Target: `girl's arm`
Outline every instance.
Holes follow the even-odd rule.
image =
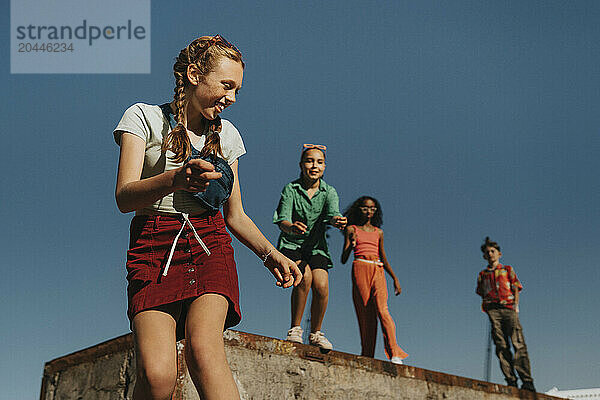
[[[343,251],[341,257],[341,263],[345,264],[352,250],[356,244],[355,231],[353,226],[347,226],[344,232],[344,244]]]
[[[163,197],[177,190],[184,190],[192,192],[204,191],[208,185],[210,180],[219,178],[221,174],[214,171],[214,166],[203,160],[192,160],[180,168],[167,171],[152,177],[141,180],[145,151],[145,140],[131,133],[123,132],[120,143],[120,153],[115,194],[117,205],[120,211],[124,213],[142,209],[152,204]]]
[[[401,293],[401,287],[397,278],[387,259],[384,247],[384,240],[383,231],[379,228],[379,253],[381,261],[383,262],[384,268],[392,278],[394,283],[394,291],[396,296]]]
[[[279,221],[278,225],[281,230],[286,233],[301,234],[307,233],[306,232],[308,228],[305,224],[299,221],[291,222],[287,220],[284,220],[280,222]]]
[[[341,230],[344,229],[347,223],[347,218],[342,215],[339,210],[339,197],[336,190],[331,185],[327,193],[327,197],[326,201],[324,205],[328,218],[327,223]]]
[[[230,197],[225,204],[223,209],[226,223],[229,229],[237,239],[256,254],[259,258],[264,259],[264,264],[276,278],[278,286],[288,287],[298,285],[302,279],[302,275],[296,264],[278,251],[264,236],[249,217],[245,213],[242,205],[241,194],[238,171],[238,161],[236,160],[231,166],[234,176],[234,183],[232,192]]]
[[[307,225],[300,221],[292,221],[293,209],[293,190],[288,183],[282,191],[280,200],[277,209],[275,213],[273,222],[276,223],[282,232],[290,234],[296,234],[303,235],[308,229]]]

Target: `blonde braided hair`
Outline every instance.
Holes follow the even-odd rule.
[[[195,39],[185,48],[181,50],[173,66],[173,71],[175,79],[174,98],[176,112],[175,117],[177,124],[164,138],[162,146],[163,153],[169,150],[174,153],[173,161],[178,162],[183,162],[191,156],[191,144],[187,133],[185,115],[186,106],[185,89],[191,84],[187,77],[188,66],[193,64],[197,67],[202,78],[215,69],[220,57],[226,57],[245,66],[242,60],[241,53],[226,41],[217,40],[218,36],[205,36]],[[222,155],[219,134],[222,128],[220,116],[211,121],[201,117],[208,130],[204,146],[201,152],[201,156],[216,155]]]

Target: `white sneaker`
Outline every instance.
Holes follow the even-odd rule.
[[[303,329],[299,326],[295,326],[288,330],[286,340],[289,341],[299,343],[303,343],[302,334],[303,336]]]
[[[318,332],[310,333],[309,336],[309,343],[312,345],[320,347],[322,349],[327,350],[331,350],[333,346],[332,345],[332,344],[325,336],[321,331],[316,331]]]
[[[392,357],[390,361],[392,363],[402,365],[403,363],[402,359],[400,357],[394,356],[396,357]]]

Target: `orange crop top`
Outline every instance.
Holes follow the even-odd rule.
[[[374,256],[379,257],[379,242],[380,236],[378,228],[372,232],[368,232],[361,229],[354,225],[350,225],[354,227],[355,231],[356,244],[354,248],[354,254],[355,258],[361,256]]]

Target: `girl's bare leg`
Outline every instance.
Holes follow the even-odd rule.
[[[321,327],[327,307],[329,291],[328,278],[328,274],[327,270],[320,269],[312,270],[312,287],[313,295],[311,307],[311,332],[316,332],[321,330]]]
[[[133,320],[133,326],[136,355],[136,382],[133,396],[133,400],[166,400],[171,398],[176,383],[177,371],[176,336],[175,331],[176,323],[173,317],[167,312],[159,310],[148,310],[138,313]],[[170,306],[163,306],[167,310]]]
[[[223,331],[228,308],[228,300],[220,294],[205,294],[194,300],[190,306],[186,320],[186,342],[185,351],[186,361],[190,375],[195,386],[202,399],[207,400],[219,399],[226,400],[239,400],[239,393],[226,358],[223,337]]]
[[[301,326],[301,323],[308,295],[311,288],[313,278],[310,267],[306,265],[301,283],[292,289],[291,304],[291,327],[297,326]]]

